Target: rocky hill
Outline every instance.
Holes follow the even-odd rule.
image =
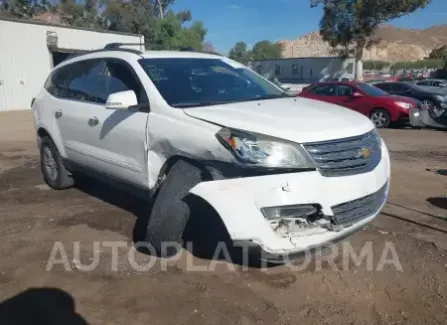
[[[388,24],[384,24],[379,27],[375,36],[382,41],[370,49],[365,51],[364,60],[380,60],[392,62],[401,61],[413,61],[422,59],[428,55],[432,49],[443,45],[447,45],[447,24],[434,26],[423,30],[396,28]],[[279,41],[284,45],[283,57],[287,58],[294,57],[314,57],[333,56],[333,50],[322,38],[318,32],[313,32],[294,40]]]

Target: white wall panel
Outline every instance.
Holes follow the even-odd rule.
[[[118,42],[129,43],[140,43],[140,37],[136,36],[75,29],[39,24],[33,24],[4,20],[0,20],[0,111],[12,110],[29,109],[32,98],[39,92],[52,67],[52,55],[47,46],[47,32],[56,32],[58,39],[58,50],[92,50],[102,48],[108,43]],[[141,37],[142,44],[145,41]]]

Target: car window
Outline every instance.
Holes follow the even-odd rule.
[[[356,90],[352,87],[347,85],[338,85],[337,88],[337,95],[340,96],[352,96],[355,91]]]
[[[376,87],[376,85],[372,85],[364,83],[357,83],[357,87],[362,91],[369,96],[376,97],[382,96],[386,96],[387,94],[387,92],[382,89],[384,88]],[[385,84],[386,86],[388,85],[386,84]]]
[[[104,82],[105,87],[104,92],[104,97],[106,100],[108,96],[113,93],[130,90],[134,91],[137,97],[139,103],[144,102],[145,96],[141,84],[137,79],[137,76],[131,71],[131,67],[129,67],[123,63],[117,60],[106,59],[105,65]]]
[[[428,81],[421,81],[416,84],[424,86],[429,86],[430,84],[430,82]]]
[[[55,70],[46,82],[45,87],[49,93],[59,98],[83,101],[87,101],[101,104],[102,86],[98,81],[98,76],[103,73],[104,68],[103,61],[99,59],[88,60],[77,62],[67,65]]]
[[[377,83],[373,85],[373,86],[381,89],[386,92],[391,92],[392,90],[391,84],[389,83]]]
[[[139,61],[144,70],[168,104],[174,107],[189,107],[220,104],[263,99],[279,98],[286,96],[281,89],[269,82],[253,71],[245,67],[233,66],[221,59],[195,58],[155,58],[151,59],[143,59]]]
[[[325,84],[323,85],[317,85],[310,90],[310,92],[317,95],[326,96],[336,96],[337,94],[337,86],[335,85],[329,84]]]
[[[404,93],[410,90],[410,89],[407,85],[398,83],[393,83],[392,86],[393,92],[398,93]]]
[[[104,73],[104,65],[102,60],[98,59],[99,60],[87,60],[74,63],[69,65],[70,74],[69,83],[67,87],[68,94],[67,99],[71,99],[96,103],[105,104],[106,100],[104,98],[104,83],[100,82],[100,78]]]

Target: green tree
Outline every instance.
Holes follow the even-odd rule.
[[[49,4],[47,1],[20,0],[6,0],[4,1],[0,1],[0,13],[4,16],[14,18],[30,20],[36,15],[47,11]]]
[[[247,45],[246,43],[241,41],[242,42],[237,42],[233,48],[229,51],[229,56],[230,58],[243,64],[247,64],[250,60],[250,54],[248,50]]]
[[[277,43],[273,43],[269,41],[265,40],[263,41],[257,42],[253,47],[252,51],[251,52],[251,56],[252,60],[256,61],[263,60],[271,60],[278,59],[282,58],[282,53],[283,49],[281,44]]]
[[[413,12],[424,7],[432,1],[430,0],[311,0],[311,7],[323,6],[323,15],[320,22],[320,32],[324,40],[328,42],[332,47],[341,49],[340,51],[354,56],[356,60],[356,65],[355,78],[358,79],[362,77],[362,67],[361,62],[365,48],[369,47],[378,41],[374,36],[375,31],[380,24]]]
[[[428,59],[437,60],[441,60],[443,63],[443,68],[446,69],[447,69],[447,45],[443,45],[442,47],[436,48],[432,50],[428,57]]]
[[[98,28],[107,30],[140,34],[144,35],[147,47],[151,49],[166,49],[175,50],[185,47],[190,47],[201,51],[207,31],[202,22],[198,21],[191,22],[192,18],[191,12],[187,10],[175,13],[170,9],[176,0],[64,0],[0,0],[0,15],[31,20],[37,15],[44,12],[50,12],[58,16],[62,22],[70,25],[91,28]]]
[[[390,66],[390,63],[386,62],[387,61],[373,60],[363,61],[363,68],[367,70],[381,70],[385,68],[386,67]]]

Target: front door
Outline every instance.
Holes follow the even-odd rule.
[[[365,94],[361,94],[364,96],[354,96],[354,92],[359,92],[353,87],[349,85],[343,84],[339,84],[337,87],[337,93],[336,100],[338,105],[346,107],[363,114],[367,116],[369,114],[370,108]]]
[[[96,165],[100,171],[120,179],[142,187],[148,187],[146,147],[147,149],[146,126],[149,112],[108,109],[104,107],[107,98],[110,94],[122,91],[132,90],[136,93],[139,104],[148,102],[146,93],[138,77],[134,72],[132,67],[125,62],[117,59],[105,59],[105,65],[104,74],[100,76],[100,83],[104,86],[101,97],[103,105],[99,106],[89,114],[89,119],[93,123],[88,127],[91,133],[89,145],[95,149]]]

